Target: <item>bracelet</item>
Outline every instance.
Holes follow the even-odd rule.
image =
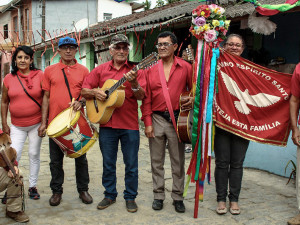
[[[132,91],[135,92],[139,91],[141,87],[139,83],[137,88],[131,88]]]

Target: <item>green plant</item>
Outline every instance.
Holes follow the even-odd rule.
[[[291,179],[294,179],[295,181],[296,175],[296,167],[297,169],[295,162],[293,160],[289,160],[285,168],[285,173],[286,175],[286,171],[289,165],[292,164],[292,170],[289,177],[287,184],[289,183]]]

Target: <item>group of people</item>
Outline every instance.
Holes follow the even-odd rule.
[[[142,100],[142,119],[145,125],[145,135],[149,138],[149,142],[153,187],[153,198],[152,209],[162,211],[165,198],[164,164],[167,141],[170,158],[173,182],[171,195],[175,211],[181,213],[185,212],[183,198],[185,171],[185,152],[184,143],[179,142],[175,122],[180,108],[179,101],[181,92],[192,90],[192,65],[174,54],[178,47],[177,37],[172,32],[164,31],[158,35],[156,47],[160,58],[157,64],[146,70],[133,71],[134,64],[128,60],[130,43],[126,35],[118,34],[112,37],[109,49],[112,60],[100,65],[89,73],[88,69],[77,62],[75,57],[78,47],[76,40],[69,37],[60,38],[58,45],[58,52],[61,57],[60,62],[46,68],[44,72],[35,68],[33,61],[33,52],[30,47],[22,46],[18,47],[12,56],[12,72],[4,78],[1,107],[2,130],[11,136],[12,146],[17,152],[17,162],[20,161],[25,139],[29,137],[29,156],[30,164],[29,187],[29,197],[33,199],[40,199],[37,187],[37,183],[40,164],[40,152],[41,140],[46,134],[46,129],[50,122],[61,112],[71,106],[76,111],[83,110],[86,99],[96,99],[100,101],[106,101],[108,96],[101,88],[107,79],[119,80],[123,77],[127,78],[124,84],[125,100],[121,107],[115,109],[109,121],[105,124],[100,124],[99,137],[99,145],[103,160],[102,184],[105,190],[103,200],[96,206],[101,211],[116,202],[118,194],[117,190],[116,165],[119,141],[121,146],[125,168],[125,186],[123,194],[128,212],[135,212],[139,209],[135,200],[138,194],[138,155],[140,140],[138,117],[138,105],[137,100]],[[238,203],[242,180],[243,170],[243,164],[249,141],[228,132],[220,128],[216,128],[215,147],[215,159],[216,163],[215,176],[217,199],[218,204],[216,210],[219,215],[227,213],[226,199],[229,198],[229,209],[232,215],[240,214],[240,209]],[[50,206],[58,206],[62,200],[64,178],[63,163],[64,154],[57,143],[50,138],[49,145],[51,179],[50,184],[52,195],[49,200]],[[88,164],[86,154],[75,159],[75,172],[78,195],[82,202],[90,205],[94,200],[88,191],[89,179]],[[232,54],[240,56],[245,47],[242,37],[236,34],[232,34],[227,39],[224,45],[224,49]],[[7,210],[6,215],[19,222],[27,222],[29,219],[19,207],[10,208],[9,191],[7,191]],[[192,109],[194,99],[190,96],[181,107],[185,109]],[[294,129],[293,133],[298,143],[300,136],[297,132],[296,119],[294,119]],[[299,98],[297,98],[293,113],[298,115],[299,107]],[[11,125],[9,128],[7,120],[8,108],[11,115]],[[3,181],[0,173],[0,187]]]

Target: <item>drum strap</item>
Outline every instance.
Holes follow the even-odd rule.
[[[65,73],[64,68],[62,70],[64,77],[67,88],[69,93],[70,98],[71,102],[73,98],[71,93],[69,83],[67,77]],[[78,101],[80,97],[80,93],[78,97],[76,100]]]
[[[29,94],[23,85],[18,75],[16,75],[24,91],[30,99],[32,99],[41,109],[41,105]]]

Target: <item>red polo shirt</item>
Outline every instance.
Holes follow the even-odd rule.
[[[109,127],[117,129],[122,129],[139,130],[138,117],[138,107],[137,100],[134,95],[131,89],[131,84],[127,81],[123,84],[125,87],[125,100],[123,104],[120,108],[116,108],[113,113],[111,119],[105,124],[101,124],[101,127]],[[126,61],[124,65],[118,70],[113,66],[113,61],[109,61],[96,67],[86,78],[84,81],[82,88],[86,88],[91,89],[95,88],[102,87],[106,80],[109,79],[120,80],[124,74],[130,71],[134,66],[130,64]],[[138,71],[138,75],[137,79],[141,87],[145,90],[146,83],[143,71]]]
[[[168,111],[167,106],[163,92],[159,74],[158,64],[146,71],[146,80],[147,84],[146,93],[146,97],[143,101],[141,109],[143,114],[142,119],[147,127],[152,125],[152,120],[151,116],[153,111]],[[183,91],[191,90],[192,86],[192,66],[185,61],[177,57],[174,57],[174,62],[171,68],[169,79],[167,82],[167,86],[173,108],[173,110],[180,110],[179,102],[180,96]]]
[[[68,80],[72,97],[76,99],[80,96],[82,86],[84,78],[89,73],[88,69],[84,66],[80,64],[74,59],[76,63],[70,66],[63,64],[61,61],[58,63],[47,67],[44,72],[44,77],[42,85],[43,90],[50,92],[49,107],[49,114],[48,123],[50,123],[53,119],[57,115],[64,110],[70,106],[71,99],[65,81],[62,69],[64,69],[66,76]]]

